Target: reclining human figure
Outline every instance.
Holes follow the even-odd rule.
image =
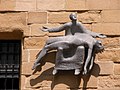
[[[60,41],[52,43],[46,44],[45,46],[40,53],[40,55],[38,57],[36,62],[35,63],[36,66],[35,67],[33,65],[33,69],[37,66],[40,65],[40,61],[43,56],[50,50],[57,49],[61,50],[66,49],[71,49],[69,48],[73,46],[77,48],[79,46],[85,46],[83,47],[88,48],[88,53],[87,57],[85,61],[84,70],[83,74],[88,74],[86,73],[92,69],[93,63],[94,55],[91,55],[96,53],[94,52],[99,52],[103,50],[104,49],[100,42],[99,41],[95,39],[91,36],[89,34],[85,34],[77,33],[73,36],[71,34],[70,36],[56,37],[56,38],[60,40]],[[75,73],[76,75],[80,73],[81,72],[77,69]],[[54,69],[53,74],[56,74],[57,72],[57,70],[55,70]],[[93,53],[93,47],[95,46],[97,50],[96,49]],[[87,68],[87,67],[90,62],[90,66],[87,72]],[[62,56],[64,54],[61,54],[61,58]],[[51,39],[50,40],[51,42]]]
[[[58,32],[64,30],[65,30],[65,36],[60,37],[56,37],[48,39],[44,47],[38,56],[38,57],[32,69],[35,69],[39,64],[40,66],[40,61],[42,57],[46,54],[48,50],[54,49],[58,49],[60,48],[65,49],[66,47],[64,48],[62,45],[68,46],[73,45],[83,46],[85,45],[89,47],[88,51],[88,55],[85,63],[84,70],[84,74],[88,73],[87,72],[86,68],[91,59],[90,59],[92,55],[91,56],[93,48],[93,47],[98,41],[92,37],[98,37],[102,38],[106,37],[105,35],[93,32],[90,31],[85,29],[80,22],[77,22],[76,14],[74,13],[73,12],[70,16],[70,18],[72,21],[68,23],[67,23],[62,26],[56,28],[52,28],[50,29],[45,27],[44,26],[42,30],[45,31],[54,32]],[[74,42],[78,42],[79,40],[79,43],[78,44]],[[93,40],[93,41],[91,45],[91,40]],[[90,37],[88,38],[86,40],[86,37]],[[74,37],[74,41],[72,40]],[[91,67],[90,68],[91,70]]]

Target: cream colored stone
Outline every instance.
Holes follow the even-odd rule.
[[[97,55],[99,56],[98,57],[99,61],[107,61],[120,62],[120,57],[119,56],[120,52],[119,48],[118,50],[106,50],[102,53]]]
[[[21,90],[25,89],[26,80],[26,76],[22,75],[21,74],[20,82],[21,82],[20,86]]]
[[[39,24],[43,24],[47,23],[47,12],[29,12],[28,15],[28,24],[39,23]]]
[[[101,16],[99,12],[95,11],[94,12],[90,12],[78,13],[78,20],[82,22],[83,23],[92,23],[101,22]]]
[[[18,0],[16,1],[16,5],[15,10],[18,11],[35,11],[36,9],[36,1],[32,0],[27,1],[25,0],[26,1]]]
[[[120,89],[119,85],[120,81],[120,76],[119,76],[113,75],[115,76],[99,76],[98,79],[98,90],[119,90]]]
[[[44,44],[45,46],[46,40],[49,38],[47,37],[27,37],[29,38],[24,38],[24,48],[27,49],[39,49],[43,48]]]
[[[103,11],[102,12],[102,21],[105,22],[116,22],[114,23],[120,22],[120,17],[119,19],[120,14],[120,10],[105,10]]]
[[[51,23],[62,23],[69,22],[70,21],[69,16],[71,13],[69,12],[61,12],[63,13],[59,12],[51,12],[49,13],[48,14],[48,22]]]
[[[0,32],[15,32],[13,31],[18,32],[23,32],[23,31],[28,29],[26,25],[27,25],[26,22],[26,13],[22,12],[20,13],[4,13],[0,14]]]
[[[27,49],[23,49],[22,52],[22,62],[28,62],[28,61],[29,57],[28,59],[29,55],[29,51]]]
[[[43,90],[44,86],[45,87],[51,88],[51,85],[53,80],[53,76],[51,75],[33,75],[31,76],[27,79],[26,88],[31,88],[38,89],[42,90],[41,89]],[[49,89],[48,88],[48,90],[49,90]]]
[[[37,10],[44,11],[50,10],[53,11],[57,11],[64,10],[65,4],[65,0],[37,0]]]
[[[0,11],[14,11],[16,6],[16,0],[0,0]]]
[[[120,23],[95,23],[97,24],[92,24],[92,31],[105,34],[110,35],[120,35]]]
[[[33,50],[35,49],[29,51],[30,56],[30,60],[31,62],[35,62],[36,59],[38,54],[39,54],[40,50],[38,49]]]
[[[116,75],[120,75],[120,64],[119,63],[117,64],[118,63],[114,64],[114,72]]]
[[[85,0],[66,0],[65,7],[66,10],[74,10],[72,11],[78,10],[76,11],[82,10],[86,10],[85,4]]]
[[[43,26],[47,24],[33,24],[31,25],[30,26],[31,32],[30,36],[43,36],[48,35],[48,32],[43,32],[42,29]]]
[[[98,81],[97,77],[91,75],[89,78],[89,74],[88,76],[82,78],[81,82],[80,83],[80,87],[85,88],[83,87],[90,88],[97,88],[97,79]],[[87,82],[87,85],[85,87],[85,82]],[[88,88],[88,90],[89,90],[89,89]]]
[[[86,0],[86,8],[92,10],[107,10],[105,9],[109,10],[110,8],[110,10],[115,9],[120,9],[120,5],[119,7],[120,1],[118,0],[94,0],[96,1],[92,0]]]
[[[22,70],[21,74],[24,75],[34,75],[32,74],[40,76],[38,75],[44,75],[42,74],[47,75],[52,75],[53,67],[54,67],[54,63],[50,62],[42,61],[41,64],[41,66],[38,66],[36,70],[38,71],[32,70],[32,68],[34,64],[34,62],[24,62],[22,65]]]
[[[95,71],[95,67],[94,70],[93,72],[99,72],[98,75],[112,75],[113,73],[113,62],[111,61],[99,61],[94,63],[98,64],[99,70],[100,71]]]
[[[86,0],[86,8],[90,9],[91,10],[100,10],[109,9],[110,5],[110,0]]]

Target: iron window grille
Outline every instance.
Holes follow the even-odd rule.
[[[19,90],[19,81],[20,69],[20,65],[21,49],[21,41],[19,40],[0,40],[0,90]]]

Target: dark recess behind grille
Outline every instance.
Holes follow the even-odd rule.
[[[20,65],[21,49],[21,41],[19,40],[0,40],[0,90],[19,90],[19,81],[20,69]]]

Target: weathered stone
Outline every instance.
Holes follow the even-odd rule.
[[[65,6],[65,10],[74,10],[72,11],[78,10],[76,11],[82,10],[86,10],[85,4],[85,0],[66,0]]]
[[[39,23],[39,24],[43,24],[47,23],[47,12],[29,12],[28,15],[28,24]]]
[[[24,37],[29,37],[30,35],[31,30],[29,26],[26,26],[26,29],[22,30],[24,31],[23,34]]]
[[[110,3],[110,1],[104,0],[100,1],[102,0],[87,0],[86,3],[86,8],[91,9],[89,10],[94,10],[95,9],[96,10],[109,9]]]
[[[16,6],[16,0],[0,0],[0,11],[14,11]]]
[[[26,88],[37,88],[41,89],[42,87],[47,87],[51,88],[51,86],[53,79],[54,79],[52,75],[33,75],[31,76],[27,79]],[[42,89],[42,90],[43,90],[44,89]]]
[[[30,51],[29,49],[30,58],[30,62],[34,62],[36,60],[37,54],[41,51],[38,49],[31,49]]]
[[[114,64],[114,72],[116,75],[120,75],[120,64],[118,63],[119,64]]]
[[[23,75],[31,75],[32,74],[32,70],[31,70],[33,63],[31,62],[23,62],[21,68],[22,68],[21,73]]]
[[[120,23],[95,23],[97,24],[92,24],[92,31],[102,33],[108,35],[120,35],[120,29],[119,31],[120,27]]]
[[[103,45],[105,48],[106,49],[107,49],[120,48],[120,37],[106,37],[108,38],[100,39],[102,41]]]
[[[78,20],[82,22],[83,23],[91,23],[100,22],[101,21],[101,17],[100,12],[95,11],[93,12],[89,12],[79,13],[78,16]]]
[[[64,10],[65,4],[65,0],[43,0],[45,1],[41,0],[37,0],[37,10],[43,11],[44,9],[45,11],[48,10],[55,11]]]
[[[27,37],[29,38],[24,38],[24,48],[27,49],[38,49],[42,48],[45,44],[45,43],[48,38],[49,37]]]
[[[120,76],[99,76],[98,79],[98,90],[119,90],[120,88],[119,84],[120,82]]]
[[[75,90],[84,90],[82,89],[91,90],[97,90],[99,89],[95,89],[91,88],[92,89],[88,88],[89,89],[85,88],[79,88],[81,89],[77,88],[71,88],[66,90],[72,90],[70,89]]]
[[[92,25],[90,24],[83,24],[86,29],[88,30],[92,30]]]
[[[43,87],[42,90],[51,90],[51,87]],[[54,89],[53,88],[53,90],[54,90]]]
[[[98,75],[108,75],[113,74],[113,62],[111,61],[107,61],[101,62],[99,61],[94,63],[98,64],[97,65],[97,69],[95,65],[95,67],[93,67],[92,74],[95,75],[93,74]],[[98,70],[100,71],[95,71]]]
[[[25,26],[27,25],[26,22],[26,13],[22,13],[24,12],[20,13],[4,13],[0,14],[0,32],[14,32],[12,31],[24,32],[22,31],[29,29]]]
[[[36,10],[36,1],[31,0],[27,1],[29,0],[17,0],[16,3],[16,5],[15,10],[18,11],[32,11]]]
[[[22,52],[22,62],[28,62],[29,60],[28,61],[29,57],[28,59],[29,55],[29,51],[27,49],[23,49]]]
[[[107,61],[120,62],[120,55],[119,57],[120,53],[120,50],[118,49],[113,49],[111,50],[106,50],[100,54],[98,54],[98,60],[101,61]]]
[[[97,79],[98,81],[97,77],[90,75],[92,76],[88,77],[87,76],[82,78],[81,82],[80,83],[80,87],[84,88],[97,88]],[[88,90],[89,90],[90,89],[88,89]]]
[[[19,24],[27,25],[26,22],[26,17],[27,13],[23,12],[19,12],[17,13],[1,13],[0,16],[0,24],[1,26],[5,24],[9,25],[10,24],[14,25]]]
[[[46,62],[42,61],[45,63],[41,63],[42,65],[42,66],[40,66],[35,70],[39,70],[37,72],[33,70],[32,69],[33,64],[34,66],[34,62],[24,62],[22,65],[22,73],[20,74],[25,75],[30,75],[34,74],[39,76],[40,75],[44,75],[42,74],[47,75],[52,75],[52,71],[54,66],[54,64],[49,62]],[[43,64],[44,64],[46,65],[43,66]],[[42,68],[41,69],[41,67],[42,67]]]
[[[65,23],[70,21],[68,15],[69,17],[70,12],[61,12],[63,13],[59,12],[52,12],[48,13],[48,22],[51,23]]]
[[[119,90],[120,88],[104,88],[102,89],[97,89],[100,90]]]
[[[42,28],[45,24],[33,24],[31,25],[30,26],[31,32],[30,36],[43,36],[48,35],[48,32],[44,32],[41,30]]]
[[[103,10],[102,13],[102,21],[105,22],[116,22],[114,23],[119,22],[120,22],[120,17],[119,19],[120,14],[120,10]]]
[[[21,83],[20,86],[22,90],[25,89],[26,77],[27,76],[21,75],[21,80],[20,78],[21,82],[20,80]]]
[[[120,8],[120,0],[109,0],[110,2],[110,4],[109,9],[114,10],[112,9],[116,10],[119,10]]]
[[[101,0],[103,1],[99,0],[94,0],[96,1],[92,0],[86,0],[86,8],[92,10],[103,10],[108,9],[106,10],[110,9],[108,10],[113,9],[120,9],[120,5],[119,7],[120,1],[118,0]]]
[[[109,88],[114,87],[114,83],[112,78],[110,77],[112,76],[99,76],[98,79],[98,83],[99,89],[105,88]],[[108,69],[108,68],[107,67],[107,69]]]

